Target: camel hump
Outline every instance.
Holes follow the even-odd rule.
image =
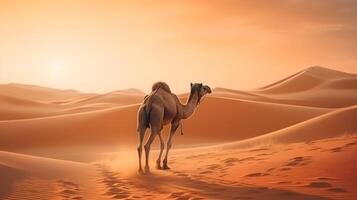
[[[154,91],[159,88],[163,89],[164,90],[169,93],[171,93],[170,87],[169,87],[167,83],[163,82],[159,81],[161,82],[158,82],[154,83],[152,87],[152,91]]]

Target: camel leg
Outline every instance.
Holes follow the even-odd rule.
[[[138,133],[139,135],[139,144],[137,150],[138,150],[139,164],[139,170],[137,170],[141,173],[143,171],[142,168],[141,160],[142,154],[142,147],[145,131],[146,127],[145,129],[140,129]]]
[[[145,145],[144,144],[145,153],[146,161],[145,166],[145,170],[148,171],[149,171],[149,156],[151,145],[155,138],[158,132],[152,127],[152,130],[150,135]]]
[[[161,169],[161,159],[165,144],[164,143],[161,133],[158,134],[160,141],[160,152],[158,158],[156,162],[158,170],[159,169]]]
[[[167,164],[168,160],[168,155],[170,148],[171,150],[172,144],[172,138],[177,129],[179,125],[179,123],[172,123],[171,125],[170,132],[167,142],[167,147],[165,157],[163,161],[163,169],[170,169]]]

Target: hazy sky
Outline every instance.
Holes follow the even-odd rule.
[[[203,82],[215,87],[224,87],[236,89],[251,89],[268,84],[312,65],[324,66],[357,74],[357,1],[349,0],[276,0],[272,1],[234,0],[176,0],[160,1],[106,0],[0,0],[0,83],[16,82],[34,84],[66,89],[70,88],[93,92],[102,92],[133,87],[148,91],[152,83],[159,80],[167,81],[175,92],[188,91],[190,82]]]

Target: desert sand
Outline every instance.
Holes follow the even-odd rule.
[[[73,90],[61,90],[37,86],[11,83],[0,85],[0,199],[356,199],[357,175],[356,170],[357,134],[357,75],[320,67],[311,67],[267,86],[252,91],[241,91],[223,88],[215,88],[212,94],[204,99],[193,116],[183,123],[184,135],[180,135],[180,128],[174,137],[174,148],[169,159],[172,170],[154,170],[157,151],[151,156],[151,173],[143,175],[137,174],[137,153],[136,112],[146,93],[136,89],[119,90],[104,94],[86,93]],[[187,94],[180,94],[181,100],[185,102]],[[167,135],[167,127],[163,134]]]

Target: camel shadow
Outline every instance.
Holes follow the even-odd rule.
[[[309,195],[295,192],[287,190],[267,188],[265,187],[230,184],[220,183],[216,181],[208,182],[187,176],[168,176],[151,173],[144,176],[140,175],[134,178],[136,183],[144,187],[149,190],[154,190],[161,193],[167,193],[167,190],[163,186],[167,187],[180,188],[180,192],[172,192],[169,197],[175,199],[249,199],[269,199],[310,200],[325,200],[330,199],[324,197]]]

